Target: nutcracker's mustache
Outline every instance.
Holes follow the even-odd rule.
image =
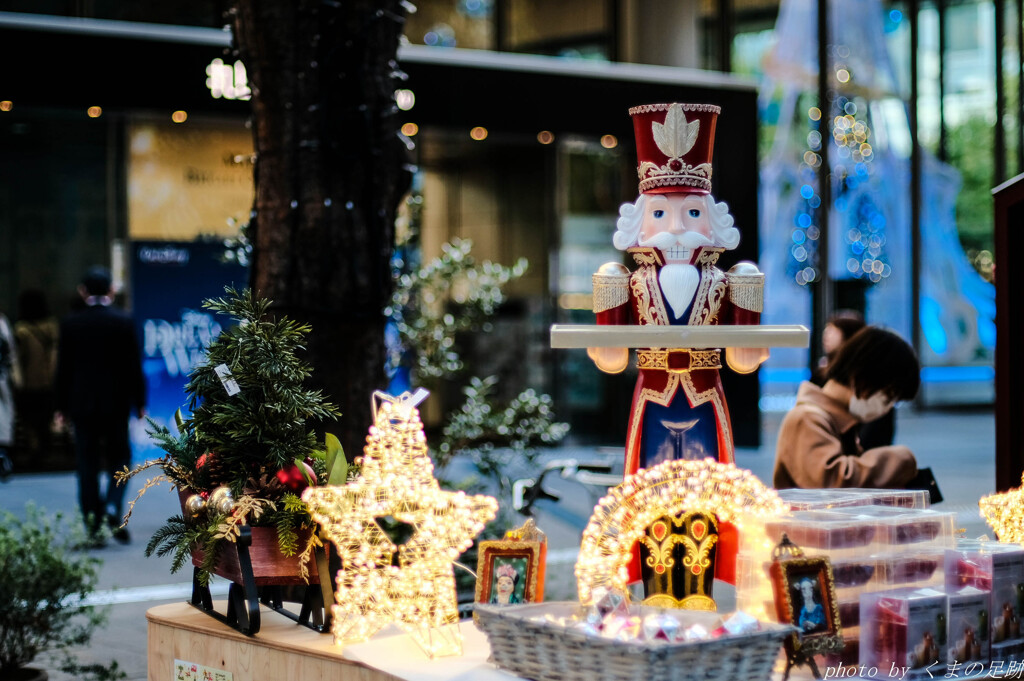
[[[638,245],[642,247],[651,247],[666,250],[679,246],[689,249],[693,249],[704,246],[713,246],[713,240],[697,232],[685,232],[681,234],[675,234],[667,232],[661,232],[646,240],[642,239],[638,239]]]

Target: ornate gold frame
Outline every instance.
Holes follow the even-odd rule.
[[[798,557],[772,562],[770,568],[776,612],[780,622],[795,625],[795,609],[790,594],[790,585],[794,577],[814,576],[818,580],[827,622],[829,624],[828,631],[804,635],[797,632],[786,639],[787,652],[791,658],[795,652],[807,657],[821,654],[841,652],[844,646],[832,565],[827,557]]]
[[[541,570],[540,564],[542,543],[538,541],[486,540],[478,543],[477,577],[475,595],[475,603],[489,603],[493,578],[493,564],[495,558],[526,558],[527,570],[524,580],[523,603],[537,602],[538,576]]]

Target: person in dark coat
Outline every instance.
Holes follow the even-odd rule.
[[[113,537],[124,544],[129,541],[127,530],[119,527],[125,489],[114,482],[114,473],[129,465],[131,456],[128,432],[128,419],[132,411],[140,418],[144,417],[146,393],[138,337],[131,317],[113,306],[112,280],[109,270],[101,267],[89,268],[78,289],[86,307],[64,318],[60,326],[56,383],[56,407],[73,425],[81,510],[95,538],[104,520],[114,529]],[[99,474],[102,469],[108,476],[105,494],[100,494]]]

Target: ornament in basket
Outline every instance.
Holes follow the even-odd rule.
[[[537,681],[660,681],[767,681],[770,677],[783,640],[795,630],[792,626],[758,621],[742,612],[726,618],[715,613],[679,609],[667,610],[641,605],[629,605],[622,596],[599,589],[599,604],[588,608],[567,601],[509,606],[477,605],[478,625],[489,639],[492,663],[514,674]]]

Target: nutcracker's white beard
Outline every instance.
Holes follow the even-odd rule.
[[[659,271],[659,283],[665,299],[671,308],[675,319],[677,319],[683,314],[693,299],[699,283],[699,272],[695,266],[687,264],[666,264]]]

